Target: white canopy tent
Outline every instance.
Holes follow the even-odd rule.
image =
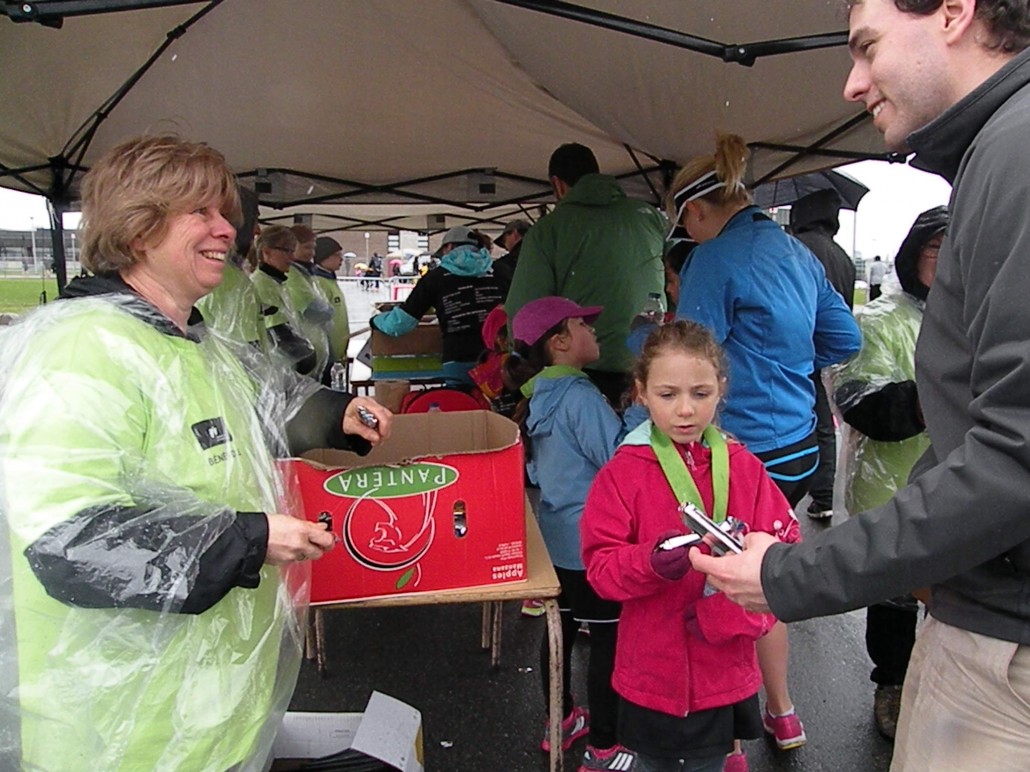
[[[555,146],[574,141],[592,146],[604,171],[621,177],[631,194],[657,202],[676,163],[712,149],[716,130],[739,132],[753,147],[755,182],[875,156],[883,145],[859,106],[846,104],[840,93],[848,70],[841,0],[584,0],[578,5],[542,0],[172,0],[46,0],[0,4],[0,69],[0,185],[47,195],[58,213],[74,201],[80,174],[110,146],[132,135],[170,131],[220,148],[244,182],[259,191],[265,219],[313,213],[315,230],[382,227],[437,231],[458,223],[495,226],[551,199],[545,164]],[[116,5],[134,10],[97,12]]]

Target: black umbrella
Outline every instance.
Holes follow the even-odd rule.
[[[834,189],[841,195],[843,209],[856,210],[861,199],[869,190],[865,185],[847,174],[834,170],[826,170],[818,172],[805,174],[765,183],[751,191],[756,205],[764,209],[789,205],[808,194],[825,189]]]

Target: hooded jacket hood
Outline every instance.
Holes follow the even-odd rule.
[[[479,248],[468,245],[460,245],[441,257],[440,267],[452,274],[462,276],[481,276],[487,274],[490,270],[493,262],[488,251],[483,248]]]
[[[558,203],[558,207],[565,204],[577,204],[587,206],[605,206],[627,197],[616,178],[609,175],[599,174],[590,174],[583,176]]]
[[[842,205],[841,197],[837,191],[830,189],[816,191],[801,198],[791,206],[789,223],[791,229],[795,234],[809,230],[817,229],[827,231],[831,235],[835,235],[839,229],[839,212]]]
[[[185,334],[151,303],[141,296],[117,273],[74,277],[61,292],[60,299],[64,300],[111,295],[121,296],[116,302],[124,310],[166,334],[197,340],[192,333]],[[203,322],[203,317],[197,309],[193,308],[187,323],[189,329]]]
[[[938,206],[919,214],[904,240],[895,258],[895,271],[903,291],[925,302],[929,288],[917,279],[919,253],[924,245],[936,234],[946,229],[949,219],[948,209],[944,206]]]
[[[73,277],[62,291],[60,297],[63,299],[94,296],[103,294],[120,293],[133,293],[132,289],[124,281],[118,273],[103,274]]]
[[[587,379],[585,373],[569,368],[553,368],[553,372],[546,372],[532,379],[523,386],[523,393],[532,399],[526,427],[531,435],[549,434],[553,431],[556,411],[562,400],[566,399],[570,389],[575,387],[577,379]]]

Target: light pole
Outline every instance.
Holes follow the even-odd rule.
[[[369,246],[370,232],[364,232],[365,248],[365,263],[368,264],[369,256]]]
[[[34,273],[38,268],[38,259],[35,229],[34,222],[34,218],[30,216],[31,240],[33,260],[33,267]]]

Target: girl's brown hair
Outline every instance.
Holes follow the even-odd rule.
[[[699,356],[711,362],[724,392],[728,381],[728,364],[723,350],[706,327],[695,322],[680,319],[663,325],[653,330],[646,340],[634,367],[633,374],[635,381],[646,386],[653,360],[665,352],[676,351]]]
[[[505,361],[502,372],[506,385],[513,389],[519,388],[551,364],[548,348],[548,343],[553,336],[568,332],[568,318],[548,329],[532,346],[517,339],[513,345],[513,351]],[[523,397],[518,404],[511,418],[519,425],[527,455],[530,451],[530,439],[526,430],[526,425],[529,415],[529,399]]]

